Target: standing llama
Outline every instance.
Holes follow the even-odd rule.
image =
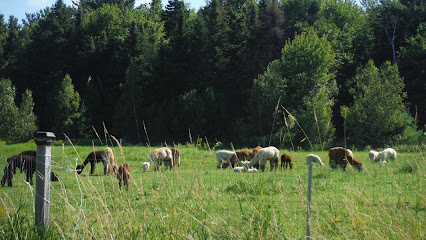
[[[85,160],[82,165],[78,165],[76,168],[77,174],[81,174],[86,165],[90,163],[91,165],[91,169],[89,173],[94,174],[96,163],[102,162],[104,166],[104,175],[108,174],[109,173],[116,173],[117,169],[117,165],[115,163],[115,158],[113,152],[111,148],[107,147],[104,151],[94,151],[89,154]]]
[[[149,157],[147,162],[145,162],[142,164],[143,170],[144,172],[148,170],[153,161],[154,164],[154,171],[158,171],[164,160],[165,161],[173,161],[173,155],[171,149],[170,149],[167,147],[163,147],[154,150]]]

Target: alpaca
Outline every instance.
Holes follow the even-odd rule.
[[[148,159],[148,161],[143,163],[142,165],[143,169],[144,172],[150,168],[151,162],[154,162],[154,171],[160,170],[159,169],[161,165],[162,165],[163,161],[173,161],[173,155],[171,149],[170,149],[166,147],[162,147],[154,150]]]
[[[281,168],[284,168],[285,166],[286,170],[288,166],[291,170],[293,165],[292,163],[292,159],[290,155],[285,153],[284,152],[281,156]]]
[[[36,157],[36,154],[37,152],[33,150],[26,150],[28,151],[24,151],[16,155],[11,157],[7,160],[7,165],[12,164],[13,174],[16,174],[16,168],[20,168],[20,172],[22,173],[23,169],[23,162],[21,158],[15,156],[20,156],[25,155],[32,156]],[[12,160],[9,160],[10,159]]]
[[[172,160],[167,159],[163,160],[165,166],[170,168],[171,171],[176,164],[180,169],[180,153],[178,149],[174,148],[170,148],[170,149],[172,153]]]
[[[386,160],[389,159],[395,160],[397,154],[395,150],[391,148],[386,148],[388,149],[385,149],[379,153],[379,158],[381,163],[386,163]]]
[[[94,174],[96,163],[102,162],[104,166],[104,176],[108,173],[115,173],[117,170],[115,162],[115,158],[113,153],[111,149],[107,147],[104,151],[95,151],[90,153],[85,160],[82,165],[78,165],[76,168],[77,173],[80,174],[88,163],[92,164],[91,165],[91,169],[89,173]]]
[[[241,172],[245,171],[252,172],[257,172],[257,169],[253,167],[252,168],[248,168],[241,166],[236,166],[238,167],[234,167],[233,170],[235,172]]]
[[[233,169],[236,166],[234,165],[240,166],[241,161],[252,160],[255,154],[250,150],[244,149],[245,150],[240,150],[235,152],[235,153],[229,160],[230,163]]]
[[[253,151],[253,156],[254,156],[263,148],[260,146],[258,146],[254,148]],[[258,169],[260,168],[260,164],[258,161],[257,163],[253,165],[254,168]]]
[[[16,168],[19,168],[21,173],[24,172],[26,173],[26,181],[33,185],[33,175],[36,170],[36,151],[32,150],[28,150],[20,153],[16,155],[12,156],[7,159],[7,164],[4,170],[4,175],[1,181],[1,186],[4,186],[5,183],[8,182],[8,186],[12,186],[12,179],[14,174],[16,174]],[[52,172],[51,173],[50,181],[58,181],[59,177],[56,173]]]
[[[275,169],[278,167],[279,151],[276,147],[270,146],[271,147],[262,148],[254,157],[250,162],[248,166],[248,168],[250,168],[254,166],[259,160],[260,162],[260,168],[263,172],[265,169],[265,165],[267,160],[270,160],[270,168],[271,172],[275,167]]]
[[[115,173],[115,175],[118,168],[116,164],[115,163],[115,157],[113,152],[111,148],[107,147],[104,152],[104,156],[105,160],[104,164],[106,164],[107,168],[107,173]]]
[[[334,147],[336,148],[331,148],[329,152],[329,163],[331,168],[337,168],[338,166],[342,167],[342,168],[344,172],[348,162],[352,166],[360,171],[363,169],[363,164],[354,158],[352,151],[349,150],[342,147]]]
[[[217,168],[227,168],[230,164],[230,158],[235,155],[235,153],[231,151],[223,150],[221,150],[216,153],[217,164]]]
[[[21,173],[23,170],[26,174],[26,181],[33,185],[33,180],[32,180],[34,172],[36,171],[36,156],[28,155],[23,155],[21,152],[20,154],[12,156],[7,159],[7,165],[4,170],[4,175],[1,181],[1,184],[3,187],[7,179],[8,185],[8,186],[12,186],[12,180],[13,176],[16,172],[17,167],[21,169]]]
[[[130,173],[130,168],[129,164],[125,163],[124,163],[120,165],[118,169],[117,178],[119,181],[119,187],[121,190],[122,183],[123,181],[123,185],[128,188]]]
[[[315,162],[321,164],[319,165],[324,165],[324,164],[321,160],[321,158],[317,155],[313,154],[309,154],[308,156],[307,154],[307,163],[309,164],[310,162],[314,163]]]
[[[379,152],[372,150],[369,152],[369,158],[370,160],[379,161]]]

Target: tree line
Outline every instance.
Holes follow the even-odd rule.
[[[425,88],[426,50],[426,7],[422,0],[362,0],[362,7],[348,0],[212,0],[199,10],[191,9],[188,3],[180,0],[171,0],[163,7],[160,0],[135,7],[135,0],[81,0],[68,7],[62,0],[57,0],[55,4],[35,13],[28,13],[21,23],[12,15],[7,20],[0,13],[0,115],[0,139],[6,141],[28,141],[36,129],[52,130],[60,139],[65,135],[75,138],[95,137],[94,129],[101,130],[103,125],[115,136],[124,137],[132,143],[159,142],[187,142],[190,136],[237,143],[248,146],[265,142],[287,148],[321,148],[343,142],[358,146],[370,145],[376,147],[399,143],[415,144],[424,140],[424,126],[426,122]]]

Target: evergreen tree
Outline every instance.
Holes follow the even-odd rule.
[[[424,23],[419,26],[417,35],[407,40],[408,46],[401,48],[399,55],[399,66],[401,74],[404,78],[405,82],[405,89],[407,92],[407,99],[410,104],[410,112],[417,122],[417,124],[425,130],[426,120],[426,98],[425,99],[426,88],[426,23]]]

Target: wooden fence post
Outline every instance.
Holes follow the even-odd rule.
[[[51,166],[51,146],[53,143],[53,139],[56,137],[54,133],[48,132],[39,131],[35,133],[35,141],[37,145],[36,164],[36,183],[35,206],[35,226],[47,226],[49,222],[50,202],[50,188]]]

